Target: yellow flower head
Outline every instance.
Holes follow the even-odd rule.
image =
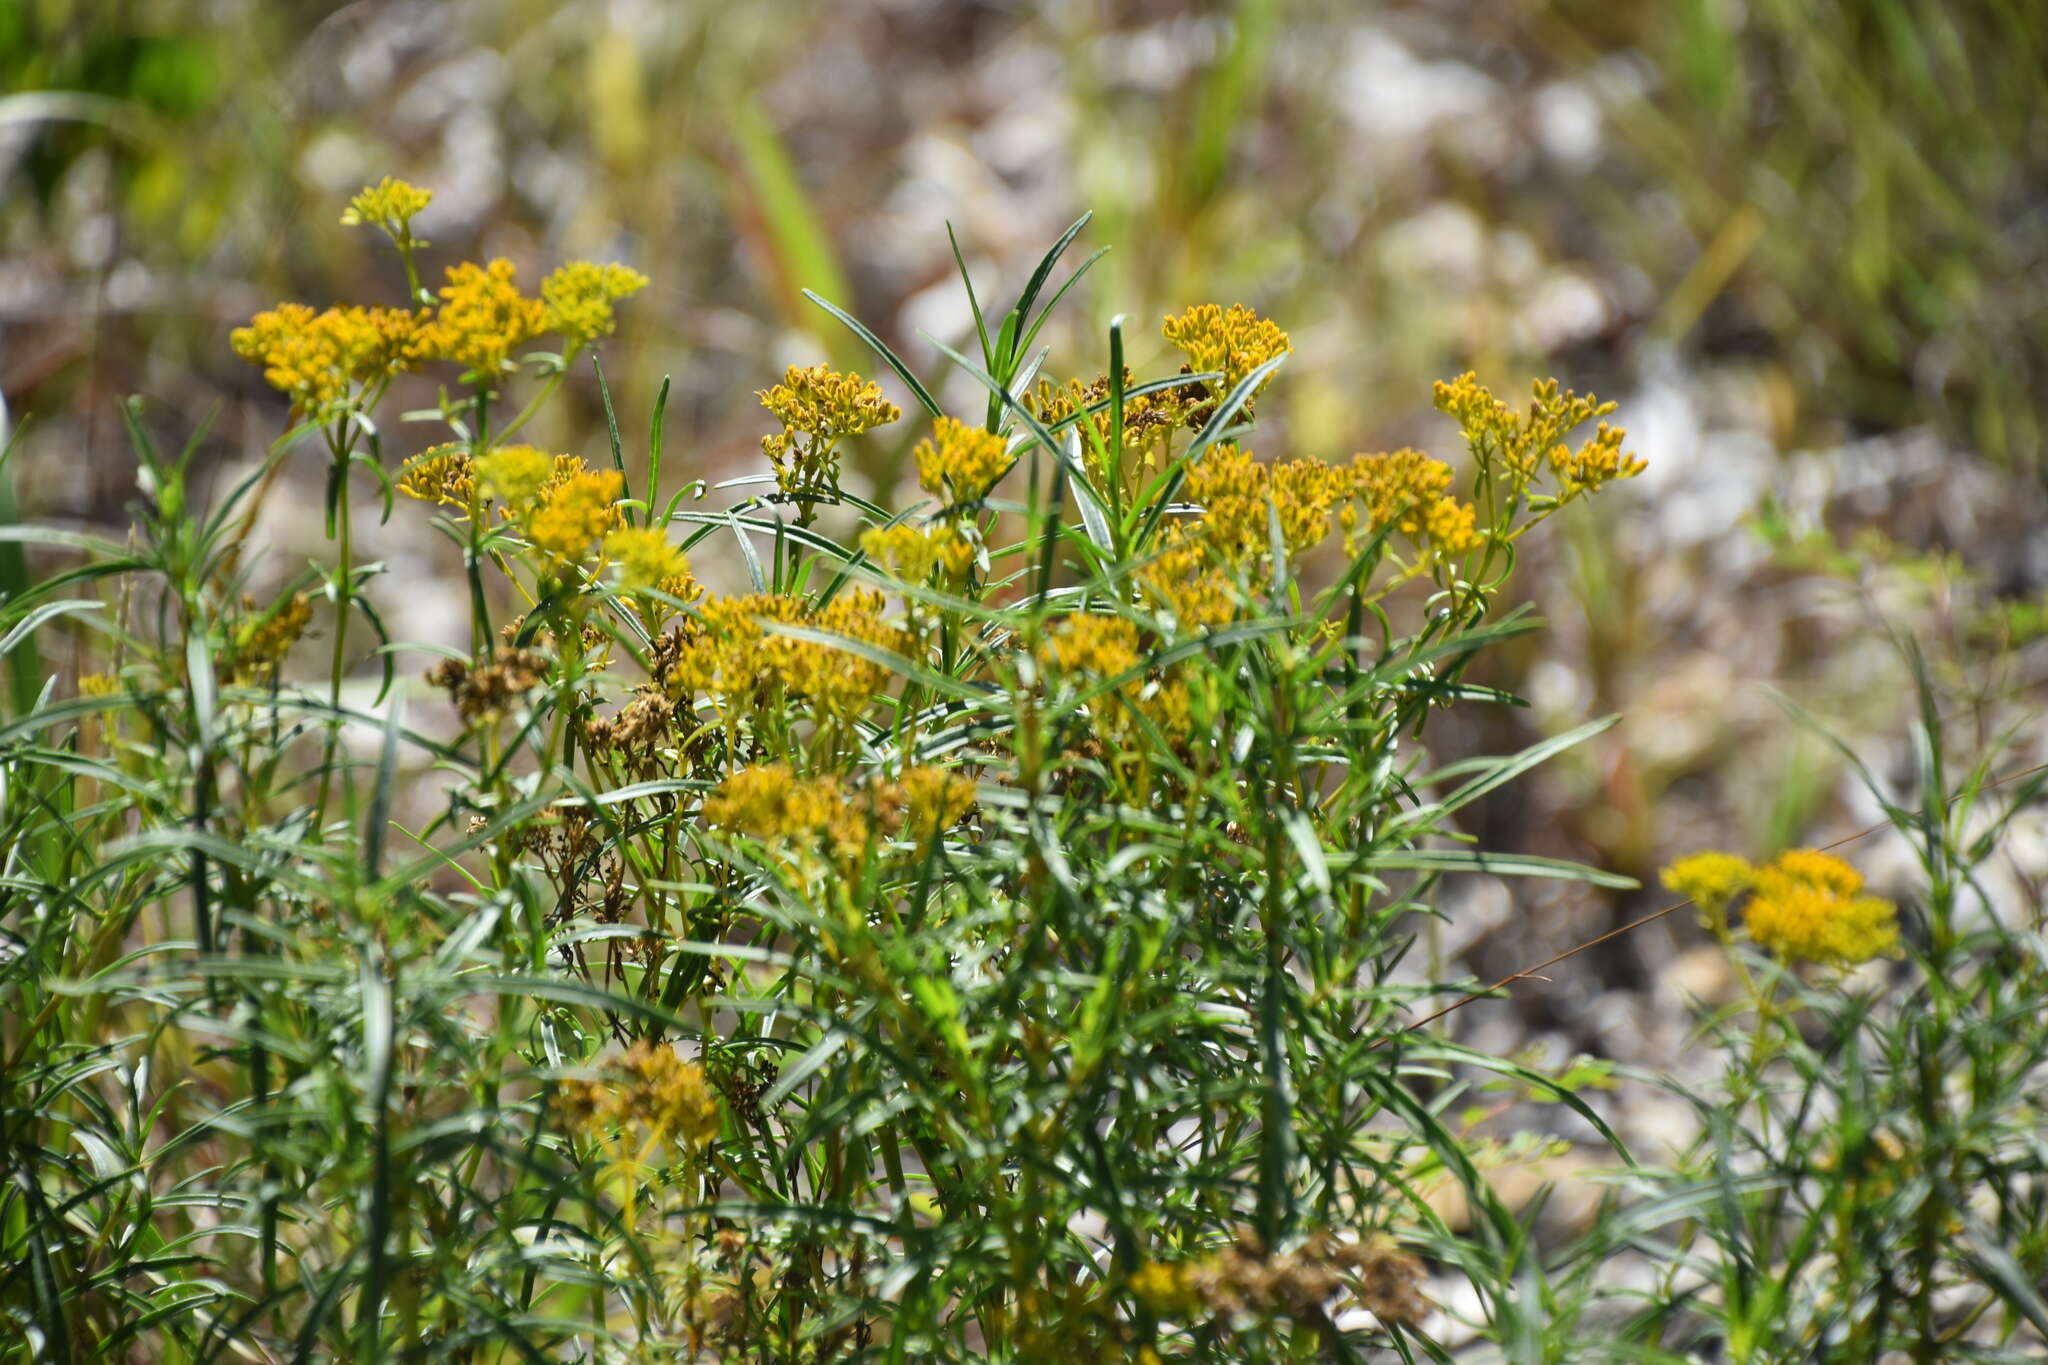
[[[302,635],[312,616],[311,601],[305,593],[296,594],[267,613],[253,615],[239,623],[235,630],[230,677],[239,682],[257,681],[273,677],[290,648]]]
[[[1192,1285],[1188,1264],[1170,1265],[1158,1262],[1148,1262],[1132,1273],[1126,1283],[1130,1292],[1156,1316],[1171,1319],[1186,1317],[1198,1311],[1201,1303]]]
[[[1733,854],[1708,850],[1685,855],[1666,867],[1661,874],[1662,886],[1694,903],[1709,920],[1717,920],[1736,897],[1749,888],[1755,876],[1755,869],[1745,860]]]
[[[1469,373],[1435,385],[1435,406],[1457,421],[1476,460],[1496,470],[1517,491],[1528,487],[1546,467],[1557,482],[1560,502],[1598,489],[1609,481],[1638,476],[1646,466],[1642,459],[1621,449],[1626,432],[1600,422],[1593,435],[1574,452],[1565,439],[1580,426],[1613,413],[1615,404],[1560,388],[1556,379],[1536,381],[1527,413],[1519,418]]]
[[[622,516],[616,504],[623,491],[623,477],[617,470],[593,471],[584,470],[549,484],[540,501],[521,521],[528,543],[558,560],[581,560],[587,556],[592,545],[618,525]]]
[[[644,288],[649,282],[646,276],[626,266],[575,261],[564,264],[544,279],[540,290],[546,306],[546,329],[565,336],[565,350],[574,351],[589,341],[611,334],[617,326],[612,303]]]
[[[1121,617],[1092,613],[1070,615],[1047,642],[1047,658],[1059,672],[1083,673],[1106,679],[1127,673],[1139,665],[1137,628],[1134,623]]]
[[[554,476],[556,467],[556,458],[532,446],[514,444],[491,451],[473,461],[473,474],[484,495],[512,508],[526,507],[536,501]]]
[[[709,696],[729,722],[754,714],[778,712],[783,699],[809,702],[817,719],[843,722],[870,706],[888,685],[890,675],[884,667],[833,643],[802,639],[765,628],[764,623],[797,625],[901,653],[904,633],[883,619],[884,596],[866,588],[843,591],[821,610],[794,596],[765,594],[707,599],[698,610],[702,629],[684,642],[662,680],[670,689]]]
[[[620,587],[627,592],[660,587],[665,584],[692,581],[686,556],[657,529],[647,528],[618,528],[605,537],[603,547],[606,557],[618,566]],[[696,594],[687,592],[675,595],[687,598]]]
[[[1223,377],[1213,394],[1219,398],[1229,393],[1244,377],[1274,357],[1292,350],[1290,336],[1274,323],[1239,303],[1226,311],[1214,303],[1192,307],[1176,317],[1165,318],[1162,331],[1165,338],[1184,353],[1191,372],[1220,372]]]
[[[775,471],[780,492],[807,508],[821,496],[828,496],[837,488],[839,472],[837,449],[839,442],[899,419],[901,410],[885,399],[879,386],[854,373],[840,373],[822,365],[808,368],[789,367],[782,383],[757,394],[763,406],[783,424],[783,432],[762,438],[763,449]]]
[[[303,304],[285,303],[256,315],[246,327],[234,329],[229,340],[237,356],[263,367],[266,381],[291,397],[295,410],[312,415],[336,403],[353,401],[362,387],[416,365],[428,352],[423,317],[402,309],[343,307],[317,312]]]
[[[952,584],[964,579],[974,560],[974,545],[953,526],[942,524],[921,528],[903,522],[886,528],[872,528],[862,533],[859,543],[863,552],[906,584],[923,585],[937,572],[942,582]]]
[[[430,448],[407,460],[396,481],[398,490],[413,498],[467,508],[473,495],[475,478],[472,458],[462,445],[447,442]]]
[[[615,1130],[641,1130],[656,1143],[671,1144],[679,1140],[690,1149],[699,1149],[717,1136],[721,1123],[718,1099],[699,1063],[682,1061],[671,1045],[641,1040],[604,1066],[602,1081],[566,1081],[562,1088],[563,1109],[574,1127],[593,1137]]]
[[[410,221],[430,203],[433,192],[387,176],[374,186],[365,187],[352,198],[340,221],[347,226],[368,224],[380,227],[394,238],[407,240],[418,246],[429,245],[410,238]]]
[[[829,778],[799,778],[788,764],[776,763],[747,768],[732,774],[705,798],[702,809],[703,819],[711,827],[766,842],[802,840],[828,828],[845,803],[839,784]]]
[[[438,291],[443,302],[426,330],[432,353],[486,376],[495,376],[506,368],[513,349],[539,335],[547,325],[547,304],[521,294],[516,283],[516,268],[502,257],[482,266],[466,262],[448,268],[448,283]]]
[[[923,440],[913,450],[920,486],[949,509],[982,500],[1011,464],[1004,437],[944,416],[934,420],[934,435]]]
[[[1887,900],[1859,894],[1863,880],[1846,862],[1811,849],[1786,852],[1755,872],[1752,896],[1744,912],[1744,925],[1753,941],[1783,959],[1802,959],[1839,966],[1855,965],[1882,955],[1897,955],[1899,946],[1895,907]]]
[[[975,805],[976,789],[973,781],[957,773],[938,767],[920,766],[911,768],[904,773],[901,784],[907,801],[911,831],[921,841],[956,824]]]

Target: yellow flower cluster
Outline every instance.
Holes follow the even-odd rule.
[[[361,388],[416,365],[433,349],[425,314],[386,308],[338,307],[319,312],[304,304],[284,303],[256,315],[249,325],[231,332],[231,348],[243,359],[263,367],[266,382],[290,397],[296,412],[316,414],[329,405],[349,399]]]
[[[378,226],[394,237],[409,240],[410,220],[430,204],[433,192],[387,176],[374,186],[364,188],[353,197],[339,220],[345,226],[366,225]],[[420,247],[428,244],[423,242],[414,242]]]
[[[624,265],[572,261],[561,266],[542,281],[541,292],[545,307],[545,329],[563,334],[566,352],[576,350],[589,341],[612,334],[616,326],[613,303],[648,286],[648,277]]]
[[[1040,651],[1040,663],[1052,673],[1105,681],[1136,671],[1143,660],[1136,623],[1120,617],[1095,613],[1079,613],[1068,616],[1046,639]],[[1125,710],[1102,704],[1096,714],[1104,737],[1119,743],[1129,739],[1135,716],[1145,717],[1170,740],[1182,739],[1192,731],[1192,699],[1180,668],[1171,668],[1153,679],[1140,674],[1119,685],[1114,692]]]
[[[1452,477],[1449,467],[1412,450],[1358,456],[1344,467],[1309,458],[1267,467],[1233,444],[1218,444],[1189,467],[1185,489],[1188,499],[1203,506],[1201,517],[1170,529],[1164,551],[1141,576],[1184,630],[1209,629],[1228,622],[1237,614],[1239,595],[1233,584],[1236,572],[1263,563],[1273,551],[1272,524],[1277,519],[1282,550],[1292,559],[1321,544],[1336,526],[1343,527],[1345,553],[1356,554],[1364,539],[1390,527],[1408,537],[1419,553],[1417,569],[1480,545],[1475,508],[1448,495]]]
[[[1411,448],[1393,452],[1355,456],[1351,468],[1352,494],[1363,507],[1363,532],[1375,535],[1390,524],[1403,534],[1434,546],[1443,554],[1460,554],[1479,545],[1481,538],[1474,529],[1475,509],[1448,496],[1452,475],[1449,466]],[[1354,551],[1358,526],[1346,520],[1347,551]]]
[[[283,658],[311,621],[312,611],[310,600],[305,593],[298,593],[266,615],[253,616],[241,622],[234,632],[230,677],[239,682],[261,681],[274,675]]]
[[[1732,902],[1745,891],[1750,892],[1742,923],[1753,941],[1782,959],[1848,966],[1899,953],[1895,906],[1883,899],[1863,894],[1863,877],[1843,859],[1815,850],[1790,850],[1759,867],[1731,854],[1709,851],[1681,857],[1663,872],[1664,886],[1696,902],[1711,922],[1718,922]]]
[[[467,509],[474,493],[475,481],[472,458],[464,447],[452,442],[431,447],[408,460],[402,468],[395,483],[399,491],[419,500],[441,503]]]
[[[1560,388],[1555,378],[1536,382],[1527,414],[1519,418],[1468,372],[1450,381],[1439,381],[1435,387],[1435,406],[1458,422],[1475,457],[1490,468],[1498,468],[1515,491],[1526,490],[1546,467],[1557,481],[1559,502],[1598,489],[1609,481],[1638,476],[1646,466],[1643,460],[1620,449],[1626,432],[1601,422],[1593,435],[1574,452],[1565,439],[1584,423],[1610,415],[1617,405]]]
[[[1083,456],[1098,477],[1102,475],[1096,445],[1106,448],[1112,436],[1113,418],[1107,406],[1110,396],[1109,378],[1106,374],[1087,384],[1072,378],[1063,387],[1043,379],[1023,400],[1024,405],[1041,424],[1055,430],[1072,420],[1085,420],[1092,426],[1096,439],[1082,441]],[[1148,444],[1151,440],[1180,426],[1187,416],[1187,395],[1182,388],[1174,388],[1126,398],[1124,406],[1124,430],[1126,446]],[[1152,465],[1158,451],[1147,449],[1140,467]],[[1124,382],[1127,390],[1135,385],[1127,369]]]
[[[1078,613],[1069,616],[1047,639],[1045,654],[1052,667],[1062,673],[1083,673],[1105,680],[1136,669],[1140,661],[1137,629],[1134,623],[1121,617],[1095,613]]]
[[[529,445],[512,445],[495,449],[476,459],[472,467],[474,477],[485,497],[493,499],[510,508],[528,507],[538,501],[544,489],[556,478],[559,461],[556,457]]]
[[[1220,372],[1224,377],[1212,392],[1218,399],[1228,394],[1244,377],[1274,357],[1292,350],[1290,336],[1277,325],[1240,303],[1226,310],[1212,303],[1190,308],[1178,316],[1165,318],[1162,330],[1164,337],[1185,354],[1190,372]]]
[[[1798,958],[1840,965],[1852,965],[1899,952],[1895,907],[1888,901],[1862,894],[1862,877],[1845,862],[1823,852],[1793,849],[1756,871],[1752,896],[1744,912],[1744,925],[1753,940],[1782,958]]]
[[[742,769],[726,778],[703,802],[702,817],[710,827],[767,843],[796,842],[817,837],[821,832],[833,834],[835,844],[847,841],[861,842],[860,828],[849,820],[850,812],[840,783],[832,776],[799,777],[787,763],[776,763]]]
[[[921,488],[938,499],[946,510],[982,500],[1012,463],[1003,436],[944,416],[934,420],[933,435],[920,441],[913,452]]]
[[[559,560],[572,561],[585,559],[593,543],[603,538],[621,523],[622,515],[617,503],[623,491],[623,477],[617,470],[591,471],[586,469],[552,481],[522,521],[522,529],[531,546]]]
[[[837,447],[841,441],[899,419],[901,410],[885,399],[879,386],[853,373],[838,373],[822,365],[808,368],[789,367],[782,383],[757,394],[763,406],[783,424],[782,432],[762,438],[762,446],[773,467],[781,493],[801,503],[807,515],[812,504],[836,491],[839,474]]]
[[[899,781],[876,779],[852,785],[830,775],[802,777],[787,763],[772,763],[734,772],[706,797],[701,811],[708,826],[767,844],[805,845],[823,841],[836,858],[859,857],[873,841],[906,833],[923,842],[957,823],[974,807],[975,789],[971,780],[939,767],[921,766],[908,769]]]
[[[1661,882],[1665,888],[1693,902],[1711,924],[1721,922],[1726,910],[1752,883],[1756,871],[1746,859],[1723,851],[1705,850],[1681,857],[1662,871]]]
[[[956,772],[933,766],[915,766],[904,772],[901,783],[908,812],[907,823],[911,836],[924,842],[957,824],[975,806],[976,790],[972,780]]]
[[[617,504],[623,492],[623,477],[617,470],[591,471],[578,456],[550,454],[532,446],[515,445],[498,448],[470,461],[462,470],[486,498],[499,502],[503,515],[517,523],[529,544],[555,560],[584,561],[594,544],[622,528],[623,512]],[[429,464],[413,482],[423,490],[435,487],[435,477],[445,472]],[[644,559],[646,547],[630,545],[637,559]],[[444,476],[454,477],[454,465],[449,465]],[[665,559],[659,567],[672,567]]]
[[[884,528],[872,528],[862,533],[858,545],[867,556],[907,584],[924,585],[936,571],[943,585],[954,585],[963,580],[974,561],[975,545],[955,527],[943,523],[921,528],[904,522]]]
[[[499,257],[483,267],[467,261],[447,268],[447,283],[438,292],[443,301],[425,332],[434,356],[451,361],[484,376],[494,376],[505,370],[514,349],[539,335],[547,325],[547,304],[521,294],[516,282],[516,269],[511,262]]]
[[[686,601],[696,596],[695,582],[686,556],[659,531],[651,527],[639,528],[626,527],[612,531],[603,541],[604,555],[618,567],[620,588],[628,592],[656,589]]]
[[[608,1137],[615,1132],[629,1140],[643,1133],[647,1142],[659,1146],[680,1143],[695,1151],[715,1139],[721,1124],[719,1101],[700,1064],[682,1060],[671,1045],[641,1040],[603,1066],[601,1080],[570,1079],[561,1085],[561,1107],[571,1126],[587,1136]]]
[[[319,312],[304,304],[286,303],[258,314],[230,337],[236,354],[263,367],[267,382],[291,397],[296,411],[323,415],[331,405],[359,400],[362,387],[430,359],[451,360],[487,379],[504,372],[516,348],[547,330],[562,332],[568,352],[615,329],[613,302],[646,287],[647,278],[624,266],[569,262],[545,278],[538,300],[520,293],[513,263],[501,258],[482,265],[464,262],[450,267],[435,310],[338,307]],[[388,177],[352,197],[342,223],[376,225],[398,243],[411,272],[414,249],[425,244],[411,237],[411,219],[431,202],[432,192]]]
[[[781,700],[807,701],[821,718],[842,722],[862,712],[890,680],[887,669],[846,649],[771,631],[762,622],[797,626],[865,642],[896,653],[906,647],[903,632],[883,619],[884,595],[872,589],[848,589],[821,610],[794,596],[763,594],[708,599],[699,610],[700,629],[682,642],[662,680],[670,689],[710,697],[730,724],[749,714],[782,714]]]

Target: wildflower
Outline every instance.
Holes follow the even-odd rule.
[[[231,332],[231,346],[239,357],[263,367],[266,382],[291,397],[295,411],[312,414],[354,397],[357,390],[415,365],[429,352],[423,329],[425,316],[400,309],[344,307],[317,312],[305,304],[285,303],[254,316],[249,325]]]
[[[1328,1302],[1341,1292],[1385,1321],[1415,1325],[1426,1315],[1427,1305],[1419,1291],[1424,1271],[1417,1258],[1380,1239],[1347,1242],[1318,1229],[1290,1250],[1268,1254],[1249,1233],[1223,1249],[1170,1267],[1142,1267],[1127,1283],[1154,1311],[1188,1318],[1199,1311],[1219,1318],[1249,1313],[1264,1317],[1283,1315],[1310,1322],[1326,1320]]]
[[[234,634],[231,656],[230,676],[239,682],[256,681],[274,676],[285,655],[303,633],[312,616],[311,602],[305,592],[296,594],[261,615],[253,615],[239,623]]]
[[[671,1045],[640,1040],[604,1065],[601,1080],[569,1080],[562,1084],[562,1107],[572,1126],[592,1136],[611,1129],[636,1136],[644,1132],[646,1141],[657,1146],[680,1142],[694,1152],[716,1137],[722,1122],[717,1098],[699,1062],[681,1060]]]
[[[1214,303],[1191,307],[1179,316],[1164,319],[1163,336],[1186,355],[1188,372],[1221,372],[1222,378],[1213,396],[1220,397],[1229,394],[1243,378],[1274,357],[1292,350],[1290,337],[1281,328],[1243,305],[1232,305],[1227,312]],[[1206,419],[1207,413],[1190,413],[1191,425]],[[1266,386],[1263,382],[1252,398]]]
[[[463,719],[473,721],[505,713],[515,700],[545,681],[549,660],[539,652],[506,646],[497,649],[489,665],[474,669],[467,660],[447,658],[426,673],[426,682],[447,692]]]
[[[395,239],[405,240],[416,246],[427,246],[427,242],[411,239],[409,221],[429,205],[433,192],[387,176],[376,185],[364,188],[351,199],[339,222],[346,226],[376,225]]]
[[[944,582],[953,583],[963,580],[974,559],[974,544],[952,526],[941,523],[924,529],[902,522],[886,528],[872,528],[862,533],[859,543],[863,552],[907,584],[923,585],[936,571]]]
[[[1568,494],[1582,490],[1595,491],[1609,481],[1637,476],[1646,468],[1646,462],[1636,455],[1624,453],[1620,447],[1626,432],[1602,422],[1597,425],[1595,435],[1574,452],[1567,445],[1560,443],[1552,448],[1549,459],[1552,469]]]
[[[119,695],[123,689],[119,679],[110,674],[95,672],[81,675],[77,683],[79,697],[102,698]]]
[[[1063,387],[1042,379],[1022,403],[1042,425],[1054,430],[1084,419],[1091,424],[1096,440],[1082,442],[1084,457],[1098,477],[1103,473],[1096,447],[1107,446],[1113,435],[1109,377],[1105,374],[1086,384],[1072,378]],[[1123,429],[1126,443],[1141,442],[1179,427],[1187,416],[1186,394],[1178,387],[1124,398]],[[1153,465],[1158,451],[1148,450],[1140,465]],[[1126,390],[1136,386],[1127,368],[1124,380]]]
[[[606,557],[618,566],[620,587],[629,592],[659,587],[667,581],[680,585],[690,577],[690,566],[684,554],[659,531],[650,528],[622,528],[611,532],[604,538],[603,549]],[[673,594],[688,597],[695,593]]]
[[[903,775],[901,785],[908,808],[911,832],[920,840],[927,839],[953,826],[972,809],[976,798],[975,784],[965,776],[936,767],[919,766],[908,769]]]
[[[869,706],[888,683],[889,673],[880,665],[835,645],[771,631],[763,623],[801,626],[900,652],[905,641],[901,630],[882,619],[883,595],[872,589],[845,590],[820,610],[797,597],[769,594],[708,599],[699,610],[701,629],[680,643],[661,676],[665,687],[710,696],[731,723],[749,715],[777,713],[782,699],[809,703],[820,719],[845,722]]]
[[[547,304],[521,294],[516,283],[516,270],[510,261],[500,258],[484,266],[463,262],[447,269],[448,283],[438,291],[443,301],[425,333],[432,354],[457,363],[482,376],[494,376],[505,369],[513,349],[540,334],[547,325]]]
[[[845,806],[845,795],[837,782],[829,778],[800,778],[788,764],[775,763],[743,769],[726,778],[703,802],[702,813],[706,825],[764,842],[793,841],[811,837],[829,828]]]
[[[525,507],[534,503],[555,474],[556,462],[552,456],[532,446],[516,445],[499,448],[475,459],[472,468],[477,483],[484,495],[510,507]]]
[[[547,485],[540,502],[522,520],[522,529],[531,546],[559,560],[581,560],[596,542],[618,525],[622,516],[616,504],[623,490],[623,477],[617,470],[593,471],[583,470]]]
[[[798,502],[807,518],[817,500],[836,491],[839,474],[837,447],[841,441],[899,419],[901,410],[885,399],[879,386],[856,374],[836,372],[823,365],[809,368],[789,367],[782,383],[757,394],[763,406],[783,424],[783,432],[762,438],[762,446],[774,469],[781,494]]]
[[[1751,885],[1756,871],[1746,860],[1732,854],[1710,850],[1690,854],[1677,860],[1663,870],[1660,881],[1665,888],[1692,901],[1709,922],[1721,922],[1728,906]]]
[[[1409,524],[1405,523],[1402,529],[1426,541],[1442,555],[1458,554],[1477,547],[1483,540],[1475,528],[1476,510],[1472,504],[1459,502],[1452,497],[1433,499],[1411,532]]]
[[[565,351],[574,351],[591,340],[612,334],[616,326],[613,303],[642,289],[649,283],[646,276],[624,265],[575,261],[564,264],[544,279],[540,288],[546,308],[545,329],[565,335]]]
[[[1103,678],[1116,677],[1138,667],[1137,630],[1135,624],[1123,618],[1092,613],[1070,615],[1048,640],[1047,655],[1057,671],[1071,673],[1084,673]]]
[[[1863,884],[1860,875],[1843,860],[1812,850],[1792,850],[1755,871],[1752,896],[1744,911],[1744,925],[1752,940],[1783,959],[1803,959],[1831,965],[1850,966],[1899,952],[1895,906],[1880,898],[1859,894]]]
[[[1127,1287],[1156,1317],[1177,1318],[1191,1314],[1201,1305],[1190,1284],[1189,1264],[1169,1265],[1158,1262],[1147,1262],[1131,1274],[1126,1282]]]
[[[475,476],[472,457],[462,445],[447,442],[422,451],[404,464],[396,481],[398,490],[413,498],[468,508],[475,491]]]
[[[1598,489],[1613,479],[1636,477],[1646,468],[1645,461],[1620,449],[1626,432],[1600,422],[1593,436],[1573,452],[1565,438],[1587,422],[1610,415],[1617,405],[1561,388],[1554,379],[1535,382],[1527,414],[1519,418],[1469,373],[1435,385],[1435,406],[1458,422],[1474,456],[1489,468],[1496,469],[1516,492],[1528,488],[1546,466],[1559,483],[1558,502]]]
[[[949,509],[982,500],[1011,464],[1004,437],[944,416],[935,419],[933,436],[921,440],[913,450],[920,486]]]

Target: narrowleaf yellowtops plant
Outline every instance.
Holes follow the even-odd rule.
[[[79,673],[6,716],[8,1096],[5,1319],[33,1344],[8,1358],[854,1361],[1444,1359],[1449,1308],[1423,1292],[1430,1270],[1473,1287],[1480,1334],[1526,1340],[1527,1241],[1443,1113],[1467,1077],[1492,1073],[1612,1134],[1566,1081],[1406,1026],[1444,986],[1395,975],[1438,877],[1486,870],[1626,888],[1627,879],[1461,842],[1459,811],[1605,720],[1528,751],[1437,770],[1424,744],[1434,712],[1496,696],[1463,680],[1476,656],[1535,623],[1498,606],[1529,528],[1641,471],[1601,402],[1541,382],[1520,416],[1467,375],[1438,388],[1463,452],[1263,453],[1251,403],[1283,382],[1287,332],[1245,305],[1192,307],[1145,340],[1184,359],[1143,381],[1118,326],[1095,378],[1039,378],[1033,347],[1066,237],[965,367],[990,389],[986,414],[948,414],[904,358],[878,350],[910,413],[863,375],[795,367],[762,393],[766,473],[726,506],[703,507],[708,471],[663,464],[659,404],[645,441],[564,453],[517,439],[646,280],[626,265],[565,264],[528,295],[509,262],[454,263],[431,294],[417,282],[426,192],[389,180],[356,196],[346,219],[384,232],[406,272],[402,303],[266,309],[230,342],[284,397],[289,429],[262,472],[210,510],[186,506],[186,462],[138,445],[144,501],[130,548],[51,533],[42,542],[81,561],[0,610],[9,641],[68,630]],[[1845,965],[1902,949],[1898,917],[1833,858],[1793,852],[1758,868],[1719,854],[1673,870],[1727,938],[1730,908],[1772,961]],[[394,642],[352,528],[370,496],[439,537],[470,610],[463,640]],[[290,565],[234,544],[290,463],[325,459],[331,548],[322,566],[257,592]],[[839,486],[842,453],[902,420],[916,484],[896,511]],[[1475,1212],[1471,1231],[1450,1230],[1422,1191],[1451,1180]],[[417,371],[443,391],[435,408],[386,412],[392,386]],[[739,592],[707,592],[692,568],[715,555],[747,574]]]

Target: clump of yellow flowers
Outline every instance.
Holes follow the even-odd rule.
[[[1599,420],[1593,435],[1573,449],[1566,438],[1586,422],[1607,417],[1616,405],[1560,388],[1555,379],[1535,382],[1528,410],[1519,417],[1468,372],[1450,381],[1439,381],[1435,387],[1436,407],[1456,420],[1482,469],[1499,472],[1515,495],[1527,494],[1546,471],[1557,486],[1541,506],[1560,506],[1613,480],[1635,477],[1646,467],[1640,457],[1622,451],[1625,432]]]
[[[740,769],[725,780],[703,801],[703,819],[710,827],[803,854],[822,847],[840,862],[860,857],[873,843],[906,834],[921,842],[949,829],[971,810],[975,801],[974,782],[956,772],[932,766],[911,767],[896,781],[877,779],[855,785],[829,774],[800,776],[790,764],[777,762]]]
[[[1844,860],[1819,850],[1790,850],[1757,867],[1732,854],[1708,850],[1681,858],[1663,871],[1665,887],[1694,901],[1710,928],[1726,925],[1726,913],[1736,899],[1747,893],[1742,922],[1751,940],[1783,961],[1806,961],[1835,966],[1851,966],[1900,952],[1895,907],[1888,901],[1863,893],[1863,877]]]
[[[945,416],[934,420],[933,435],[919,442],[913,453],[921,489],[939,499],[944,508],[953,509],[984,499],[1011,463],[1003,436]]]
[[[446,283],[432,296],[417,288],[415,252],[429,244],[413,235],[412,219],[430,204],[432,192],[389,177],[353,196],[341,222],[378,228],[398,247],[413,285],[414,303],[434,306],[405,308],[340,306],[318,311],[304,304],[286,303],[260,313],[230,336],[235,353],[263,369],[266,381],[289,397],[299,416],[325,420],[348,408],[372,408],[389,378],[436,360],[456,363],[477,383],[490,384],[506,372],[519,348],[550,332],[560,335],[564,359],[616,329],[613,303],[646,287],[647,277],[623,265],[570,261],[543,279],[539,298],[522,293],[512,261],[461,262],[446,268]]]
[[[1233,304],[1226,310],[1214,303],[1194,306],[1179,315],[1166,318],[1162,334],[1187,357],[1187,373],[1219,372],[1223,377],[1213,396],[1226,396],[1242,380],[1277,355],[1292,351],[1291,339],[1278,325],[1242,304]],[[1261,392],[1270,378],[1260,384]]]
[[[877,385],[856,374],[840,373],[822,365],[807,368],[790,366],[782,382],[757,394],[763,406],[782,423],[783,431],[762,438],[762,448],[772,465],[780,492],[799,506],[801,518],[807,523],[814,515],[815,505],[835,493],[839,478],[838,448],[843,441],[897,420],[902,414]]]
[[[606,1064],[598,1080],[571,1079],[561,1083],[561,1109],[571,1128],[597,1140],[632,1142],[636,1137],[650,1148],[679,1145],[690,1151],[702,1148],[717,1136],[722,1119],[718,1100],[699,1063],[683,1060],[670,1045],[641,1040]]]
[[[295,410],[310,414],[359,396],[397,373],[414,368],[434,351],[424,314],[395,308],[346,306],[317,311],[305,304],[284,303],[255,315],[248,326],[232,331],[229,342],[238,356],[263,368],[265,381],[291,398]]]

